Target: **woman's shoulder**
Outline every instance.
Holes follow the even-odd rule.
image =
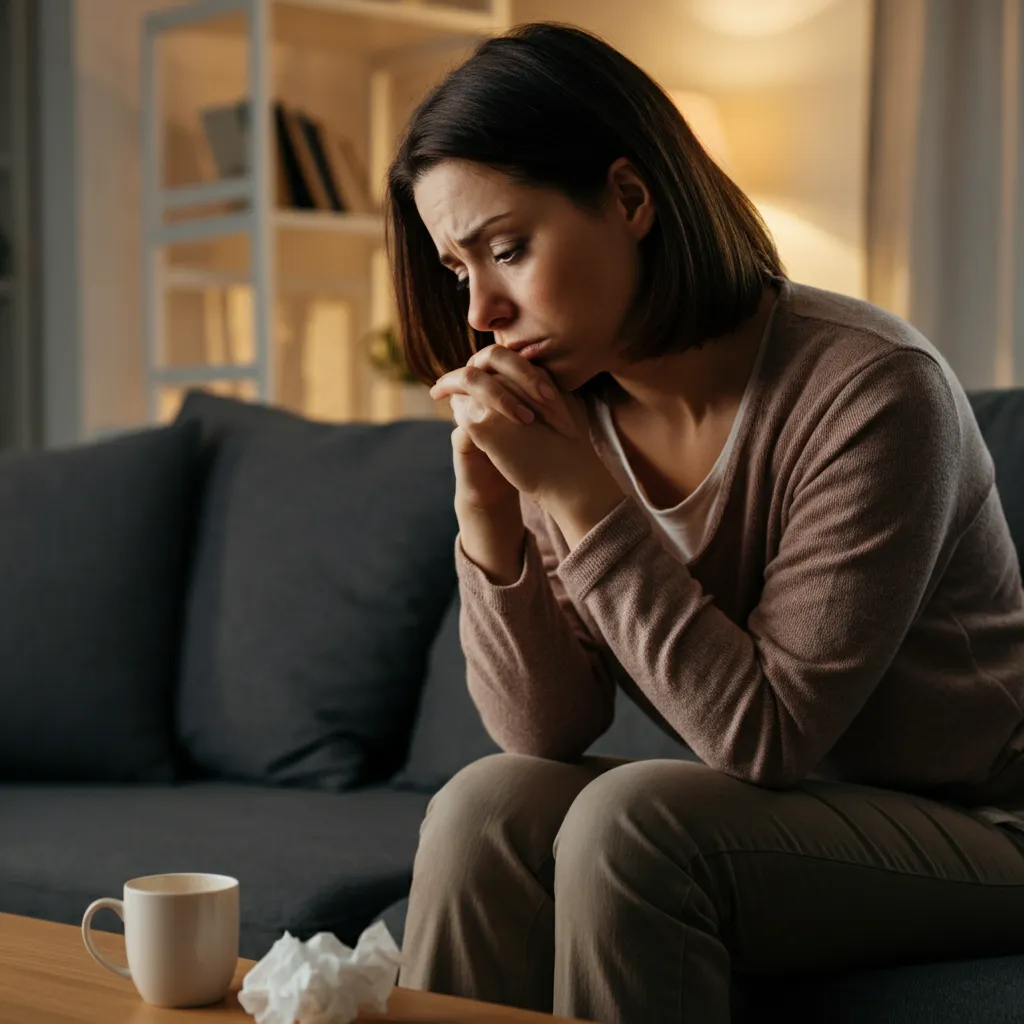
[[[860,380],[884,378],[891,384],[896,399],[901,390],[919,397],[928,393],[944,405],[955,405],[967,412],[968,402],[962,387],[945,358],[919,330],[899,317],[867,301],[794,282],[785,282],[781,291],[771,347],[764,373],[770,378],[768,391],[779,398],[825,408]]]
[[[895,448],[924,433],[928,443],[921,442],[921,457],[930,445],[940,457],[954,461],[963,486],[972,494],[983,494],[991,479],[992,469],[967,393],[944,357],[922,333],[899,317],[863,300],[788,281],[783,289],[764,395],[765,403],[758,422],[782,452],[788,449],[796,459],[813,457],[815,450],[839,450],[870,430],[888,430]]]
[[[829,291],[797,282],[785,282],[781,296],[781,329],[803,345],[817,343],[836,357],[860,352],[863,356],[878,358],[900,351],[921,353],[941,365],[945,361],[933,344],[916,328],[898,316],[864,299]]]

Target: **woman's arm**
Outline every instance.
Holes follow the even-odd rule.
[[[721,612],[686,568],[656,540],[646,519],[632,502],[623,503],[591,530],[564,559],[556,572],[569,595],[587,611],[623,668],[672,727],[706,764],[748,781],[784,788],[810,775],[864,705],[887,670],[943,568],[951,536],[955,537],[961,440],[956,404],[941,369],[925,354],[901,350],[876,361],[851,380],[826,411],[805,448],[791,479],[779,552],[765,568],[762,594],[744,629]]]
[[[467,558],[482,571],[491,583],[502,586],[512,585],[522,573],[525,528],[517,493],[515,500],[500,508],[483,509],[456,497],[456,510],[461,548]]]
[[[609,657],[577,614],[556,571],[568,548],[551,522],[528,499],[523,499],[514,572],[503,572],[506,549],[490,562],[491,573],[485,572],[469,552],[486,552],[499,527],[470,520],[471,533],[456,540],[456,558],[462,601],[460,632],[466,657],[468,688],[491,737],[506,751],[565,760],[576,760],[610,726],[614,713],[615,683]],[[489,577],[493,574],[510,580],[506,585]]]
[[[490,346],[473,355],[466,367],[448,373],[431,388],[434,398],[450,397],[456,426],[452,436],[456,481],[456,508],[460,529],[455,552],[461,592],[461,636],[466,657],[469,690],[493,739],[506,750],[564,759],[577,759],[611,723],[614,706],[614,684],[598,645],[579,619],[554,571],[568,547],[541,515],[480,442],[496,435],[512,440],[542,462],[558,436],[569,439],[568,463],[579,464],[583,447],[595,458],[581,421],[573,417],[547,372],[499,346]]]

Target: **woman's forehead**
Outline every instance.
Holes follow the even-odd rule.
[[[529,191],[516,184],[505,174],[491,167],[466,161],[446,160],[427,170],[416,182],[415,191],[417,205],[449,203],[484,203],[506,199],[514,199]]]
[[[545,201],[542,192],[515,184],[505,175],[488,168],[486,175],[438,165],[422,176],[415,188],[415,200],[422,219],[436,241],[451,241],[464,246],[471,245],[484,227],[516,215],[536,214]]]

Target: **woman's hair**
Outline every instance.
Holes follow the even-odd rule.
[[[632,337],[626,359],[638,360],[692,347],[731,331],[756,311],[765,279],[785,274],[772,240],[754,205],[706,153],[669,97],[645,72],[597,36],[569,25],[533,22],[483,42],[420,103],[409,119],[387,177],[386,238],[397,304],[398,326],[410,370],[426,383],[466,363],[473,352],[494,341],[492,334],[468,326],[468,294],[457,292],[455,276],[439,263],[436,248],[415,206],[413,189],[420,176],[447,158],[474,161],[502,172],[517,185],[558,189],[583,210],[598,213],[607,188],[609,167],[617,158],[627,157],[650,190],[657,217],[639,245],[640,278],[629,320]]]

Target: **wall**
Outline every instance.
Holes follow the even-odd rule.
[[[139,170],[140,133],[140,17],[147,11],[167,6],[164,0],[104,0],[102,15],[91,0],[77,0],[75,55],[79,218],[80,344],[82,375],[82,433],[88,439],[110,428],[141,421],[144,414],[144,396],[141,389],[142,351],[138,340],[141,321],[140,244],[141,186]]]
[[[77,241],[79,237],[76,152],[75,79],[75,0],[52,0],[38,6],[38,70],[40,170],[39,181],[40,268],[39,309],[42,346],[41,374],[43,385],[43,442],[47,447],[72,445],[82,437],[82,405],[79,276]]]

